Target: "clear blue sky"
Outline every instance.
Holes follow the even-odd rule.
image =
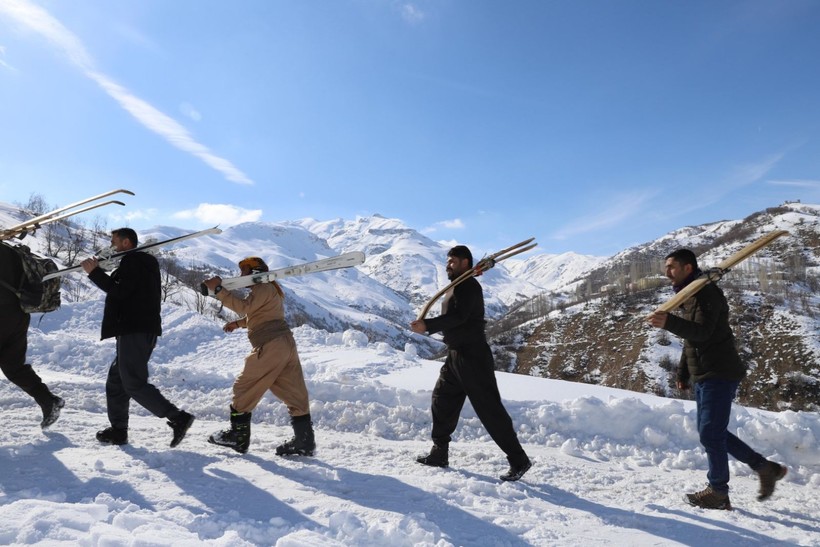
[[[0,0],[0,200],[24,203],[33,191],[58,205],[113,188],[126,187],[137,193],[109,224],[141,228],[161,224],[195,228],[244,220],[347,219],[376,213],[397,218],[439,240],[464,242],[486,252],[535,235],[542,251],[608,255],[681,226],[744,216],[787,200],[820,201],[820,1],[681,1],[289,0],[185,0],[57,1]]]

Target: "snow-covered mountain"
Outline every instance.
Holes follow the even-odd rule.
[[[357,250],[365,252],[367,259],[361,269],[408,300],[411,307],[417,310],[438,290],[449,283],[445,271],[446,253],[449,247],[432,240],[398,220],[375,215],[370,217],[360,217],[353,221],[338,220],[323,222],[307,219],[298,223],[325,240],[338,252]],[[506,267],[506,263],[499,263],[495,268],[485,273],[481,278],[485,293],[485,305],[489,317],[499,317],[517,303],[546,289],[523,276],[512,275]],[[474,260],[479,260],[481,256],[474,256]]]
[[[646,326],[642,319],[671,295],[667,280],[659,276],[665,255],[681,246],[694,250],[703,269],[713,266],[763,235],[779,228],[790,232],[739,265],[719,282],[731,305],[730,321],[738,341],[738,349],[749,370],[749,378],[742,384],[738,399],[744,403],[770,409],[790,408],[815,410],[820,407],[820,297],[820,205],[786,203],[735,221],[724,221],[678,229],[652,241],[632,247],[600,262],[582,276],[580,286],[588,291],[571,306],[565,300],[560,308],[550,307],[541,301],[523,306],[518,323],[507,317],[502,329],[513,342],[507,344],[517,372],[675,396],[674,373],[682,346],[677,338]]]
[[[569,252],[565,252],[557,255],[545,254],[534,255],[524,260],[511,259],[504,264],[514,277],[525,280],[545,291],[558,293],[574,289],[575,285],[582,279],[584,275],[607,259],[606,258]]]
[[[224,277],[237,275],[236,262],[247,256],[260,256],[274,269],[355,250],[365,252],[366,262],[360,267],[288,279],[282,282],[288,296],[287,307],[288,318],[293,325],[308,324],[317,328],[334,331],[354,328],[362,331],[375,341],[384,341],[399,349],[414,339],[423,355],[432,355],[443,348],[435,338],[414,336],[406,327],[430,297],[448,282],[444,266],[448,247],[432,240],[397,220],[375,215],[350,221],[338,220],[320,222],[312,219],[280,222],[250,222],[227,228],[222,234],[194,239],[162,251],[163,257],[174,259],[181,267],[201,271],[203,275],[217,274]],[[526,259],[518,262],[522,275],[511,274],[502,262],[480,278],[485,291],[487,317],[501,318],[512,306],[550,288],[536,283],[541,279]],[[177,227],[157,226],[140,232],[141,242],[173,238],[189,232]],[[589,263],[589,257],[568,254],[565,260],[553,258],[549,264],[572,272]],[[0,203],[0,226],[7,226],[25,219],[26,215],[14,206]],[[192,293],[176,290],[169,301],[196,307],[205,307],[212,313],[222,313],[214,304],[190,304]],[[43,254],[48,250],[41,230],[24,241]],[[67,281],[66,286],[75,288],[77,294],[88,293],[79,274]]]

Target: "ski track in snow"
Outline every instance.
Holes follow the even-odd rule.
[[[370,344],[361,332],[328,333],[307,327],[294,328],[308,382],[318,445],[316,457],[298,459],[275,457],[275,446],[290,436],[289,420],[283,405],[268,395],[254,413],[251,449],[245,456],[205,442],[211,432],[226,427],[232,382],[249,347],[245,334],[223,334],[220,323],[171,305],[163,310],[164,333],[152,358],[152,380],[171,401],[198,416],[183,444],[170,450],[170,428],[134,403],[128,446],[99,446],[93,432],[106,426],[104,382],[114,343],[97,339],[103,302],[70,303],[49,315],[33,317],[28,360],[67,405],[59,421],[46,433],[39,430],[40,411],[24,393],[6,381],[0,383],[3,426],[0,436],[0,544],[143,545],[276,545],[284,547],[326,545],[708,545],[820,545],[820,459],[817,452],[820,423],[817,413],[772,413],[736,406],[731,427],[765,455],[788,464],[790,471],[769,502],[756,502],[757,478],[747,467],[731,461],[733,512],[710,512],[686,506],[682,493],[704,487],[706,461],[695,432],[693,403],[599,387],[498,373],[502,396],[534,465],[521,481],[507,484],[498,480],[507,463],[467,403],[452,444],[449,470],[426,468],[413,460],[430,448],[430,395],[440,364],[419,358],[412,344],[400,352],[383,343]]]

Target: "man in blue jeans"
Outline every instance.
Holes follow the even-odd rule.
[[[697,293],[683,303],[681,317],[663,312],[655,312],[647,319],[650,325],[670,331],[685,340],[677,377],[677,388],[684,390],[693,382],[697,409],[697,424],[701,442],[706,452],[709,470],[707,475],[709,486],[700,492],[686,494],[686,499],[691,505],[704,508],[730,510],[728,454],[751,467],[760,476],[759,502],[772,496],[776,482],[784,477],[787,471],[786,467],[767,460],[728,430],[732,403],[740,382],[747,375],[736,349],[734,336],[728,322],[728,303],[722,291],[713,283],[708,283]],[[666,275],[672,283],[674,291],[678,292],[702,274],[693,251],[680,249],[666,256]]]

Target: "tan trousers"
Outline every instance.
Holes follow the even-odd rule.
[[[309,400],[303,372],[292,334],[288,333],[274,339],[255,349],[246,357],[243,371],[236,379],[233,386],[233,408],[239,412],[251,412],[257,405],[268,389],[286,405],[291,416],[301,416],[309,414]]]

